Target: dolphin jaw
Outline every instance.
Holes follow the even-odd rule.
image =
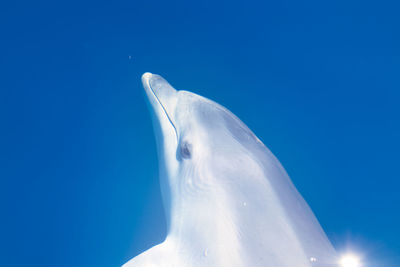
[[[157,75],[147,72],[142,75],[142,82],[148,99],[150,103],[158,150],[160,183],[167,220],[167,226],[169,229],[170,221],[170,213],[174,188],[175,178],[178,172],[179,164],[175,155],[178,144],[178,135],[177,130],[173,121],[173,116],[177,101],[178,96],[177,91],[170,86],[164,79]]]
[[[173,116],[174,112],[177,102],[177,91],[173,88],[160,76],[147,72],[142,75],[142,80],[144,88],[150,103],[153,114],[153,118],[154,122],[160,126],[159,130],[159,134],[156,138],[163,139],[163,149],[168,150],[172,148],[175,152],[178,141],[178,133],[175,125],[173,120]]]

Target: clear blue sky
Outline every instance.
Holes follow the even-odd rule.
[[[219,102],[240,117],[278,157],[339,251],[350,248],[363,254],[369,266],[400,266],[400,175],[399,166],[400,134],[399,116],[400,84],[400,21],[398,1],[285,1],[116,1],[107,3],[96,1],[21,1],[0,5],[0,265],[9,267],[26,266],[118,266],[164,238],[165,226],[158,185],[156,148],[152,127],[140,79],[141,73],[148,71],[162,75],[178,89],[190,90]]]

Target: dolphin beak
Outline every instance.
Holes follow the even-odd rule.
[[[152,93],[159,101],[162,105],[166,104],[172,100],[172,98],[176,98],[177,91],[164,79],[161,76],[147,72],[143,74],[142,79],[143,85],[149,98],[151,98],[148,93]]]
[[[174,129],[174,133],[177,137],[176,129],[173,118],[175,109],[177,103],[177,99],[178,91],[173,88],[165,79],[158,75],[147,72],[142,75],[142,81],[145,91],[150,103],[153,110],[159,122],[163,132],[165,132],[168,127],[167,125],[170,124]]]
[[[164,79],[161,76],[147,72],[142,75],[142,82],[153,109],[157,109],[160,105],[168,115],[166,116],[171,116],[173,112],[176,105],[177,95],[177,91]]]

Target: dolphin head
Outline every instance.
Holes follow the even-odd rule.
[[[325,264],[335,257],[335,252],[309,207],[295,188],[287,174],[277,159],[252,132],[249,128],[227,109],[216,103],[203,97],[187,91],[176,90],[159,75],[145,73],[142,77],[143,85],[151,106],[159,156],[159,173],[168,230],[167,238],[162,248],[172,248],[168,244],[175,244],[176,239],[190,259],[199,256],[199,251],[204,251],[202,259],[210,262],[194,266],[265,266],[267,261],[270,266],[310,266],[310,259],[318,259],[318,266],[331,266]],[[266,252],[271,256],[263,258]],[[171,266],[187,266],[188,264],[178,265]]]
[[[215,190],[219,188],[218,184],[226,182],[223,177],[236,177],[242,171],[249,172],[248,160],[245,167],[241,162],[242,158],[251,156],[251,151],[258,147],[261,143],[253,133],[231,112],[215,102],[193,93],[183,90],[177,91],[161,76],[149,73],[145,73],[142,77],[142,81],[151,106],[158,149],[160,168],[160,180],[164,203],[167,215],[176,202],[181,201],[181,197],[189,195],[193,198],[197,195]],[[235,176],[229,176],[229,172],[235,172]],[[211,190],[201,190],[206,187]],[[235,155],[234,159],[228,155]],[[258,168],[252,168],[255,172]]]

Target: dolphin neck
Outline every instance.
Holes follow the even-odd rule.
[[[194,257],[198,257],[213,258],[213,260],[220,263],[218,266],[237,266],[242,260],[240,257],[240,251],[239,232],[236,227],[237,226],[234,213],[228,206],[229,205],[223,195],[215,193],[213,194],[208,194],[201,197],[186,197],[175,202],[178,205],[172,205],[170,230],[167,238],[174,240],[179,248],[186,250],[190,250],[189,253]],[[218,256],[218,260],[212,257]]]

